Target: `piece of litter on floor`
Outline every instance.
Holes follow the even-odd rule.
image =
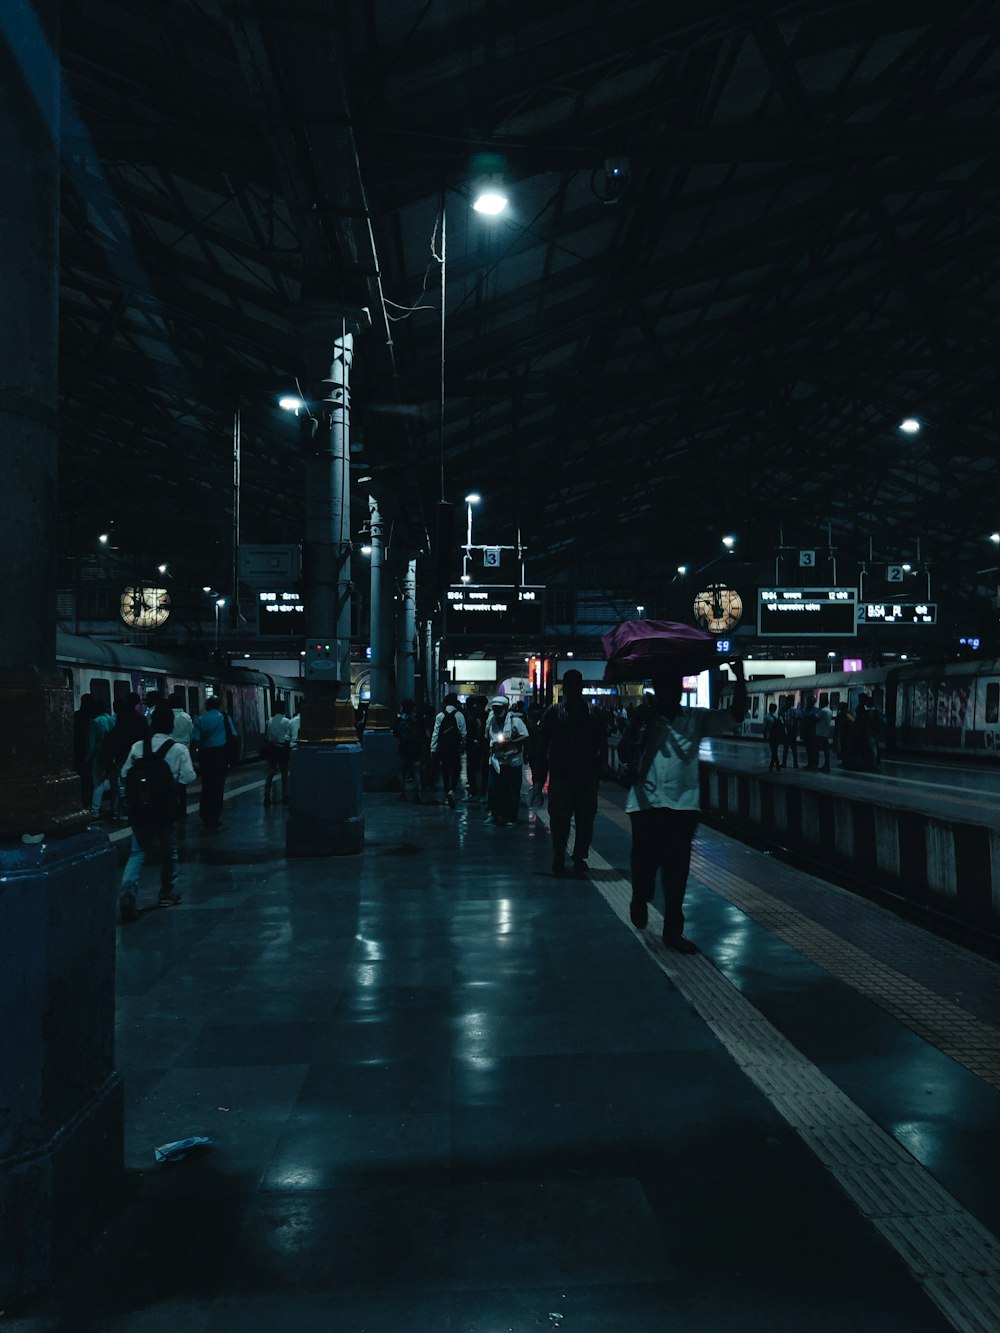
[[[229,1112],[230,1108],[226,1106],[220,1106],[216,1109],[221,1112]]]
[[[190,1151],[214,1146],[214,1140],[208,1137],[200,1136],[195,1136],[162,1145],[154,1150],[154,1155],[157,1163],[181,1161]]]

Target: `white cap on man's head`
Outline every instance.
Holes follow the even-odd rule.
[[[491,698],[490,703],[491,707],[501,706],[505,708],[509,707],[509,699],[502,695],[496,695]]]

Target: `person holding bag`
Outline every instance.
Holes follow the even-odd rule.
[[[201,776],[201,793],[199,805],[199,814],[204,827],[212,829],[218,828],[221,820],[226,775],[229,764],[228,754],[229,742],[236,736],[229,720],[221,710],[221,700],[215,695],[206,700],[205,712],[196,717],[192,730],[191,747],[196,756]]]

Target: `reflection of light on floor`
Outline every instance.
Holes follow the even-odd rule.
[[[365,958],[376,961],[383,958],[382,946],[380,942],[366,939],[363,935],[358,934],[354,937],[360,945]]]
[[[370,987],[376,985],[380,970],[378,967],[372,964],[362,964],[355,968],[353,975],[355,983],[359,986],[366,987]]]
[[[511,934],[513,928],[513,901],[506,899],[498,899],[495,905],[496,913],[496,934],[501,935]]]
[[[927,1122],[902,1121],[888,1124],[889,1132],[925,1166],[931,1166],[940,1156],[941,1142]]]

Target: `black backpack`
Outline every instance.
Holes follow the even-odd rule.
[[[438,749],[447,753],[458,751],[461,745],[461,738],[455,712],[444,712],[438,734]]]
[[[154,828],[173,822],[177,812],[177,799],[174,777],[164,757],[174,743],[169,739],[154,753],[148,738],[143,743],[143,754],[130,767],[125,780],[125,795],[130,822],[133,827]]]

